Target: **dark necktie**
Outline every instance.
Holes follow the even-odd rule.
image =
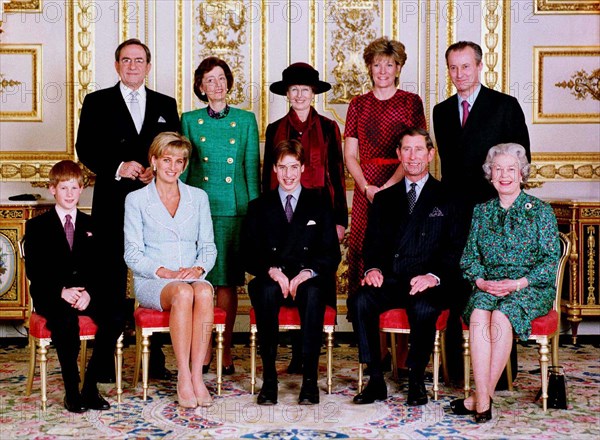
[[[291,203],[291,201],[293,197],[293,195],[289,194],[291,195],[287,195],[285,207],[285,212],[288,223],[291,222],[293,215],[293,209]]]
[[[74,238],[74,226],[71,220],[71,215],[67,214],[65,217],[65,221],[64,228],[66,237],[70,247],[70,249],[72,249]]]
[[[408,208],[409,214],[412,214],[414,208],[417,200],[416,190],[415,188],[417,184],[416,183],[412,183],[410,184],[411,188],[407,193],[408,203]]]
[[[467,119],[469,115],[469,109],[470,105],[469,105],[468,101],[464,100],[463,102],[462,100],[463,113],[462,118],[462,122],[461,126],[464,127],[466,123]]]

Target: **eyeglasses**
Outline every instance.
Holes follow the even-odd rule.
[[[143,58],[137,58],[133,59],[129,58],[122,58],[119,62],[125,65],[131,65],[129,64],[134,63],[137,65],[142,65],[146,63],[146,60]]]

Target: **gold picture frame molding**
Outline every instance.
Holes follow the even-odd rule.
[[[12,0],[9,2],[4,4],[4,12],[16,12],[33,13],[37,13],[42,12],[42,0]]]
[[[32,62],[32,68],[31,72],[30,85],[32,89],[32,106],[30,111],[4,111],[0,110],[0,122],[42,122],[41,82],[42,78],[42,44],[0,44],[0,55],[6,56],[15,55],[30,55]]]
[[[542,15],[544,14],[548,15],[559,14],[600,14],[600,0],[574,1],[552,0],[534,0],[534,13]]]
[[[534,46],[533,51],[533,80],[536,87],[535,93],[536,99],[533,106],[533,124],[547,123],[552,124],[589,123],[596,124],[600,123],[600,113],[561,113],[543,114],[544,92],[544,58],[548,57],[575,56],[600,57],[600,46]]]
[[[67,97],[66,102],[66,111],[67,117],[65,139],[65,151],[0,151],[0,181],[23,181],[38,182],[47,180],[50,168],[58,161],[68,159],[75,160],[75,132],[79,118],[79,109],[85,93],[86,85],[92,82],[92,71],[85,64],[89,54],[93,52],[92,29],[89,25],[86,29],[86,12],[92,3],[90,0],[65,1],[66,20],[65,20],[67,44],[66,55],[66,82],[71,85],[66,88]],[[76,93],[79,99],[77,107],[75,97]],[[41,73],[38,77],[41,83]],[[78,37],[76,42],[74,36]]]

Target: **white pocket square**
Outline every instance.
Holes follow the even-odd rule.
[[[166,121],[161,115],[158,120],[158,123],[166,123]]]
[[[307,224],[307,226],[316,225],[316,222],[313,220],[309,220]]]
[[[429,217],[443,217],[444,215],[441,210],[437,207],[433,207],[435,208],[430,212]]]

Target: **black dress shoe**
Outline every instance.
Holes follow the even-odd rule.
[[[409,380],[409,386],[407,402],[408,406],[418,406],[427,404],[428,398],[425,388],[424,382],[415,380]]]
[[[235,368],[233,362],[231,365],[222,367],[222,375],[233,375],[235,372]]]
[[[303,372],[303,365],[302,360],[298,357],[292,356],[292,358],[287,368],[287,373],[290,374],[302,374]]]
[[[75,413],[83,413],[88,409],[84,403],[80,395],[78,394],[73,396],[69,396],[65,395],[63,403],[65,408],[70,412]]]
[[[452,411],[455,415],[469,415],[474,414],[477,412],[474,410],[469,410],[464,404],[465,400],[466,399],[463,398],[454,400],[450,403],[450,407]]]
[[[160,368],[150,368],[149,371],[149,376],[151,379],[160,380],[170,380],[174,378],[174,374],[171,371],[164,367]]]
[[[490,399],[489,403],[489,407],[486,411],[480,412],[475,412],[475,414],[474,418],[475,422],[479,424],[484,423],[492,419],[492,404],[493,402],[491,398]]]
[[[362,392],[357,395],[352,399],[355,404],[370,404],[376,401],[381,401],[387,399],[387,388],[385,383],[383,380],[377,381],[370,380],[366,387],[364,388]]]
[[[82,399],[85,405],[88,409],[97,410],[106,410],[110,409],[110,405],[100,394],[97,390],[87,392],[82,393]]]
[[[257,405],[273,405],[277,404],[278,392],[278,383],[276,379],[266,379],[263,383],[261,390],[258,395],[257,400]]]
[[[304,379],[301,387],[298,402],[301,405],[310,405],[319,404],[320,399],[319,396],[319,391],[316,379]]]

